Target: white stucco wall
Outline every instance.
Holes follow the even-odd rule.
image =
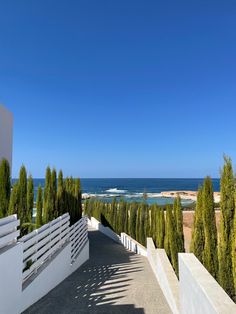
[[[4,314],[16,314],[20,313],[20,308],[19,306],[21,298],[22,290],[22,268],[23,252],[22,245],[23,244],[19,243],[0,249],[0,313]]]
[[[226,293],[204,267],[196,257],[192,254],[181,253],[179,256],[179,267],[180,287],[180,291],[181,313],[186,314],[197,314],[201,313],[212,314],[231,314],[236,313],[236,305],[229,297]]]
[[[153,270],[159,284],[173,313],[178,314],[180,313],[179,286],[179,282],[178,279],[168,258],[164,249],[156,249],[154,244],[152,238],[147,238],[147,256],[150,264]]]
[[[11,168],[12,166],[12,153],[13,133],[13,117],[12,113],[7,110],[6,108],[1,105],[0,106],[0,160],[4,158],[8,160],[10,164]]]
[[[36,302],[64,280],[66,278],[79,268],[81,265],[89,259],[89,240],[82,249],[79,254],[77,258],[73,264],[71,264],[71,243],[68,243],[49,263],[45,268],[41,269],[37,275],[27,287],[22,291],[21,302],[20,308],[22,312]]]

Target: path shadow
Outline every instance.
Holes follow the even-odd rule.
[[[23,313],[28,314],[36,313],[47,314],[55,313],[56,314],[89,313],[127,313],[144,314],[144,308],[135,308],[134,304],[122,304],[122,299],[126,297],[126,301],[132,279],[129,276],[129,274],[139,272],[143,270],[139,257],[133,253],[129,252],[121,245],[116,243],[97,231],[89,231],[90,247],[90,260],[53,290],[47,295]]]

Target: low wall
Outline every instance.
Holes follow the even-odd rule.
[[[176,275],[168,258],[164,249],[156,249],[152,238],[147,238],[147,257],[151,266],[160,286],[173,313],[178,314],[180,313],[179,286],[178,279]]]
[[[99,231],[116,242],[118,243],[122,243],[120,241],[120,237],[108,227],[103,226],[98,220],[93,217],[90,218],[92,219],[88,219],[88,224],[93,228]]]
[[[6,218],[0,219],[0,243],[5,246],[0,248],[0,314],[18,314],[22,312],[45,295],[67,277],[80,267],[83,263],[89,259],[89,246],[86,217],[82,218],[74,225],[69,228],[69,215],[67,214],[58,218],[46,225],[22,238],[17,243],[17,227],[19,223],[16,216],[11,216]]]
[[[22,294],[22,268],[23,252],[22,245],[23,244],[19,243],[8,246],[5,248],[0,249],[0,313],[13,314],[20,313],[19,306]]]
[[[84,246],[75,262],[71,265],[71,243],[69,243],[58,253],[56,255],[43,269],[38,272],[35,278],[32,278],[30,283],[24,288],[22,292],[21,303],[21,312],[22,312],[40,299],[59,284],[70,275],[80,267],[83,263],[89,259],[89,243],[87,242],[85,246]]]
[[[181,253],[179,256],[179,265],[180,287],[180,293],[181,313],[186,314],[194,314],[198,313],[217,314],[221,313],[224,314],[231,314],[236,313],[236,305],[208,272],[195,256],[192,254]]]
[[[121,241],[124,246],[130,251],[135,253],[146,257],[147,255],[147,249],[142,245],[125,233],[121,233]]]

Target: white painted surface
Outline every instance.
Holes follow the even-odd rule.
[[[121,241],[124,246],[125,247],[130,251],[143,256],[147,257],[147,249],[142,245],[125,233],[121,233]]]
[[[83,218],[74,225],[69,228],[69,214],[65,214],[22,238],[16,243],[15,233],[19,222],[16,215],[1,219],[0,222],[0,243],[4,244],[4,247],[0,248],[0,314],[18,314],[26,309],[41,298],[57,285],[81,266],[85,262],[89,259],[89,246],[86,217]],[[28,270],[24,270],[27,261],[31,260],[33,264]],[[6,236],[9,237],[6,242]]]
[[[17,238],[19,235],[20,234],[17,228],[20,224],[20,221],[17,219],[17,215],[13,215],[0,219],[0,248],[13,244],[17,242]]]
[[[92,219],[88,219],[88,224],[95,229],[100,231],[102,233],[116,242],[120,243],[120,237],[108,227],[104,227],[98,220],[93,217],[90,218]]]
[[[22,292],[22,263],[23,255],[22,244],[18,243],[19,244],[14,244],[10,246],[0,249],[0,314],[16,314],[20,313],[20,308],[19,306],[21,298]]]
[[[80,250],[79,254],[79,258],[76,258],[70,266],[70,274],[71,274],[75,271],[86,262],[89,258],[89,239],[84,245],[82,249]]]
[[[180,289],[181,313],[186,314],[197,314],[201,313],[212,314],[231,314],[236,313],[236,305],[214,279],[194,255],[195,254],[188,254],[180,253],[179,256],[179,265]]]
[[[7,110],[6,108],[1,105],[0,106],[0,160],[4,158],[8,160],[10,164],[11,168],[12,166],[12,152],[13,132],[13,117],[12,113]]]
[[[23,243],[23,261],[22,265],[23,275],[23,281],[27,280],[30,276],[36,272],[45,262],[69,240],[69,236],[70,228],[69,226],[70,222],[70,217],[68,213],[63,215],[44,225],[40,228],[35,230],[27,235],[18,240]],[[32,263],[31,264],[30,268],[26,269],[28,262]]]
[[[70,231],[71,251],[71,256],[72,264],[75,260],[76,261],[77,256],[80,252],[80,251],[88,240],[88,232],[87,221],[87,217],[83,217],[76,223],[70,227]]]
[[[22,312],[45,295],[52,289],[65,279],[66,277],[70,275],[71,249],[70,243],[64,248],[62,249],[60,253],[48,263],[45,268],[41,269],[38,273],[36,277],[22,292],[21,305],[21,310]]]
[[[154,244],[152,238],[147,238],[147,256],[151,266],[160,286],[173,313],[178,314],[180,313],[179,286],[179,282],[177,277],[168,258],[164,249],[156,249]]]

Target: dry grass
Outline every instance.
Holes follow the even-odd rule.
[[[184,211],[183,214],[184,235],[185,241],[185,248],[186,252],[189,252],[190,245],[191,241],[192,231],[194,220],[194,211]],[[221,211],[216,211],[216,218],[217,228],[219,228],[220,212]]]

